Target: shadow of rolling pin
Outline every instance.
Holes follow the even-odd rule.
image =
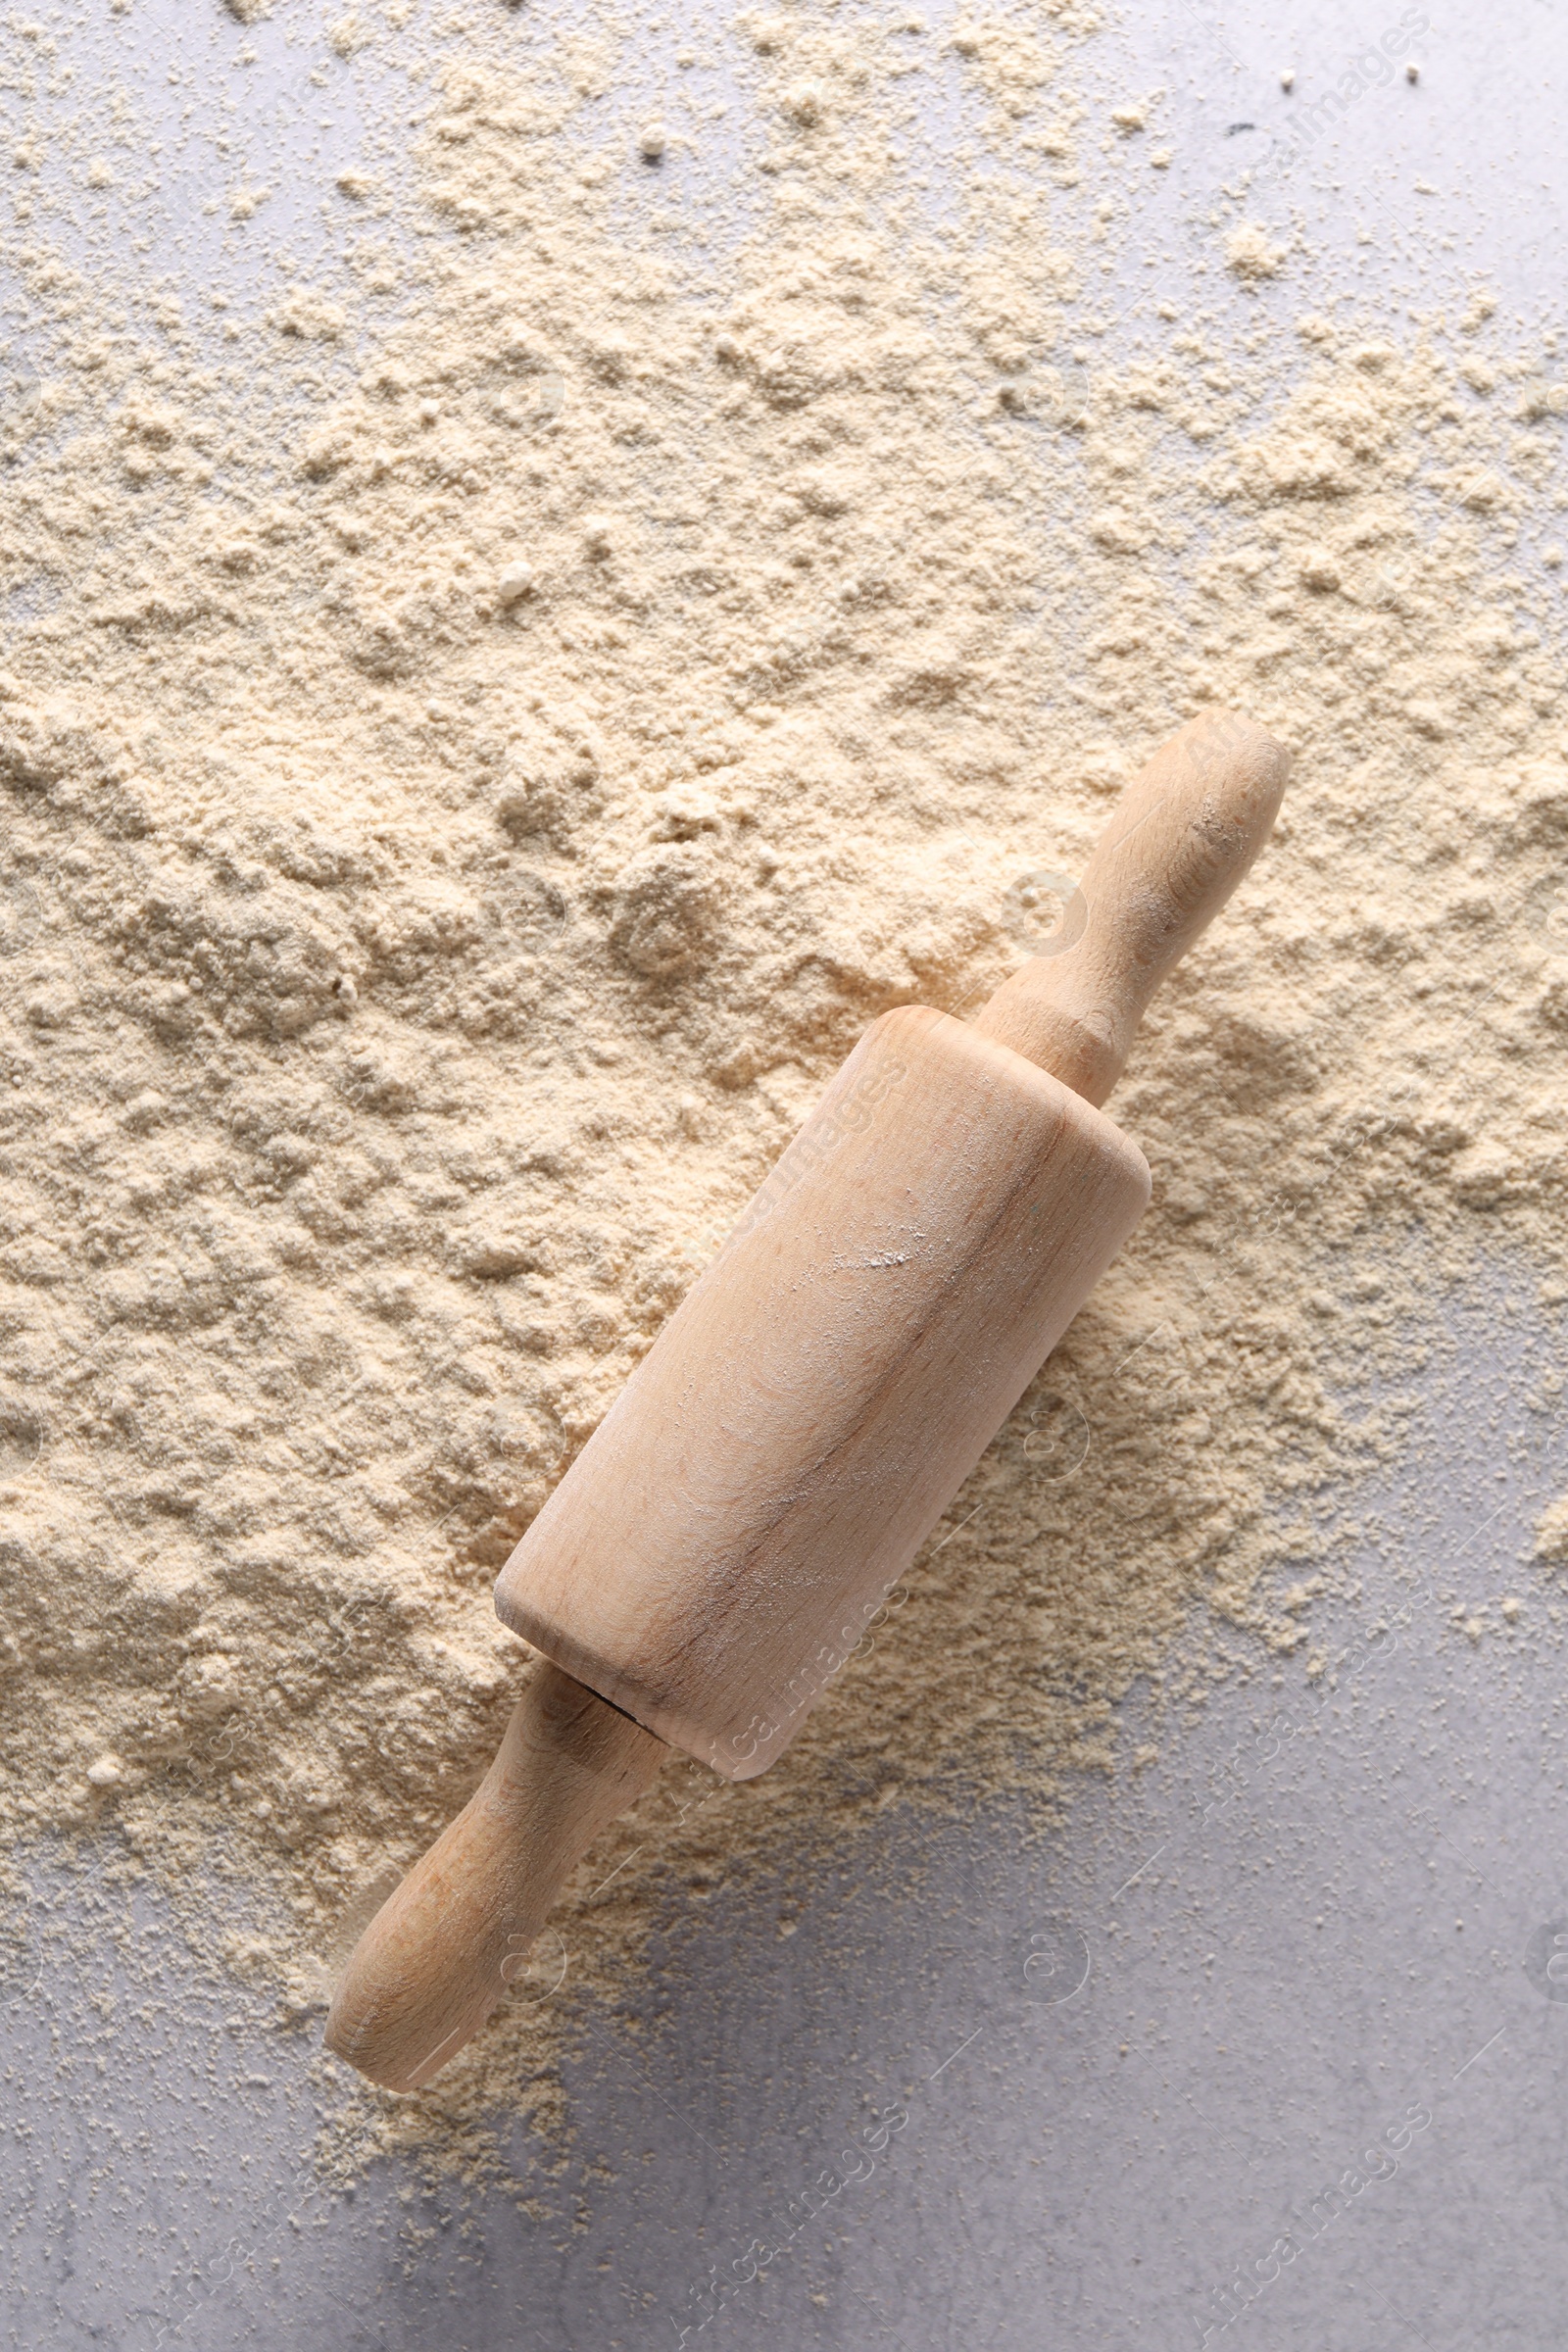
[[[373,1918],[351,1956],[327,2020],[327,2044],[371,2079],[399,2091],[420,2087],[471,2037],[500,1999],[562,1883],[598,1832],[648,1785],[672,1746],[741,1780],[775,1759],[930,1533],[1147,1205],[1151,1179],[1141,1152],[1102,1112],[1153,989],[1233,892],[1269,835],[1289,771],[1289,756],[1256,725],[1222,711],[1192,722],[1164,745],[1123,796],[1082,877],[1070,944],[1026,962],[968,1026],[925,1007],[901,1007],[873,1023],[511,1556],[495,1588],[499,1615],[544,1653],[480,1790]]]

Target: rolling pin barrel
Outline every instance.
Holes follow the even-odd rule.
[[[666,1740],[732,1779],[752,1778],[771,1764],[862,1634],[1148,1205],[1151,1176],[1141,1153],[1099,1110],[1010,1049],[928,1008],[902,1007],[874,1023],[507,1562],[495,1590],[503,1622]]]
[[[787,1743],[1142,1213],[1150,1189],[1143,1156],[1098,1108],[1116,1081],[1151,993],[1234,890],[1270,832],[1289,770],[1288,755],[1247,720],[1220,712],[1192,722],[1160,749],[1121,799],[1059,935],[998,991],[971,1027],[925,1008],[904,1007],[873,1024],[514,1552],[497,1583],[497,1611],[545,1654],[481,1789],[371,1922],[352,1956],[328,2023],[328,2043],[373,2079],[401,2089],[424,2083],[484,2022],[563,1879],[597,1831],[640,1790],[674,1744],[737,1779],[761,1771]]]

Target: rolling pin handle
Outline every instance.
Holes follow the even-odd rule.
[[[1163,745],[1124,793],[1069,905],[1060,951],[1033,957],[990,999],[974,1027],[1046,1068],[1099,1107],[1118,1079],[1145,1009],[1155,988],[1236,889],[1270,834],[1289,774],[1292,757],[1258,725],[1222,710],[1196,718]]]
[[[671,1751],[664,1742],[548,1661],[541,1661],[514,1710],[495,1760],[473,1797],[372,1918],[349,1959],[328,2016],[325,2043],[373,2082],[400,2092],[419,2089],[475,2034],[516,1977],[562,1884],[597,1834],[649,1786]]]

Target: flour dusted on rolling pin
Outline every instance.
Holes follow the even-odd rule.
[[[563,1668],[659,1736],[737,1780],[765,1770],[847,1655],[1147,1206],[1151,1180],[1140,1152],[1105,1118],[1046,1071],[941,1013],[912,1007],[884,1015],[859,1044],[781,1163],[782,1186],[763,1189],[523,1539],[496,1586],[499,1614]]]
[[[453,44],[430,85],[413,25],[341,63],[416,172],[425,237],[400,241],[369,164],[318,190],[356,258],[318,306],[242,300],[254,249],[215,266],[220,367],[164,290],[144,304],[87,212],[62,260],[43,197],[72,208],[84,80],[13,187],[13,249],[41,356],[0,356],[10,634],[0,677],[1,1624],[8,1835],[118,1837],[176,1888],[218,1836],[300,1926],[235,1946],[308,2016],[323,1981],[297,1961],[372,1881],[420,1849],[479,1774],[511,1707],[520,1652],[490,1610],[493,1577],[871,1016],[902,1002],[975,1005],[1028,952],[1008,909],[1021,875],[1078,872],[1130,765],[1192,709],[1234,702],[1306,755],[1270,858],[1146,1024],[1115,1112],[1155,1167],[1154,1205],[897,1593],[894,1617],[754,1787],[669,1772],[607,1847],[581,1968],[620,1986],[656,1913],[649,1854],[693,1899],[795,1838],[851,1839],[879,1805],[964,1785],[1025,1789],[1045,1809],[1073,1769],[1116,1760],[1112,1702],[1210,1594],[1240,1627],[1217,1668],[1314,1662],[1311,1598],[1338,1571],[1311,1508],[1385,1434],[1352,1400],[1439,1272],[1503,1241],[1549,1286],[1562,1264],[1568,785],[1555,586],[1568,537],[1548,487],[1568,364],[1478,289],[1418,341],[1265,220],[1273,274],[1239,273],[1214,228],[1203,277],[1108,335],[1098,287],[1148,282],[1130,215],[1153,157],[1064,103],[1096,50],[1046,27],[1019,45],[980,24],[951,57],[1013,178],[956,169],[942,249],[887,228],[911,57],[938,71],[937,37],[773,19],[735,54],[766,128],[746,229],[688,301],[667,259],[684,227],[635,242],[582,91],[624,72],[612,42],[518,69]],[[552,2011],[518,2006],[398,2124],[468,2162],[471,2121],[538,2080]],[[225,189],[225,235],[270,237],[261,163]],[[720,172],[710,132],[662,104],[670,154]]]

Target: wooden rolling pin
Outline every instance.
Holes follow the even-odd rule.
[[[648,1786],[673,1745],[741,1780],[772,1762],[910,1562],[1148,1204],[1151,1178],[1142,1154],[1102,1112],[1153,988],[1234,890],[1270,832],[1291,763],[1279,745],[1247,720],[1220,712],[1192,722],[1161,748],[1122,798],[1057,938],[997,992],[971,1026],[924,1007],[895,1009],[871,1026],[507,1562],[495,1590],[500,1617],[543,1652],[485,1782],[380,1910],[352,1953],[327,2023],[327,2043],[371,2079],[398,2090],[420,2087],[475,2034],[516,1973],[560,1885],[598,1831]]]

